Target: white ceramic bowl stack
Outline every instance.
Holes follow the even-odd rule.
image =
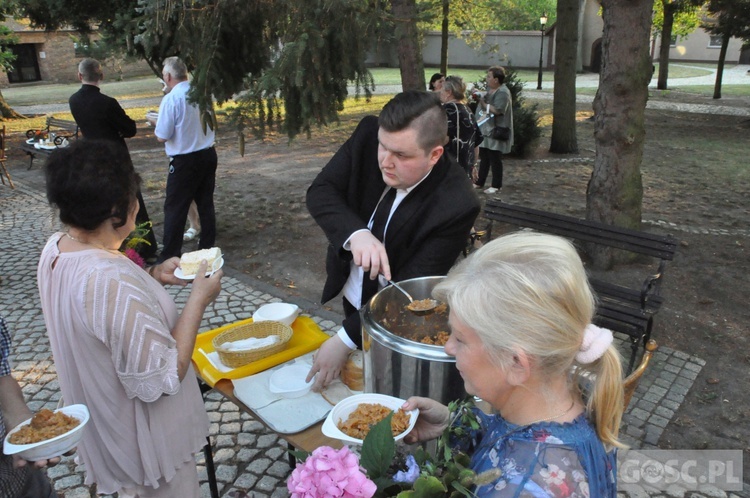
[[[280,322],[290,327],[299,314],[300,310],[297,305],[286,303],[271,303],[262,306],[256,310],[252,317],[254,322],[263,321],[275,321]]]

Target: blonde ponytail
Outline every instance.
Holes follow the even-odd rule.
[[[592,372],[593,386],[588,398],[587,411],[593,420],[599,438],[607,448],[617,447],[622,448],[627,447],[618,440],[619,429],[624,409],[624,397],[622,371],[620,356],[614,346],[610,346],[604,353],[600,359],[591,364],[579,366],[583,369]]]

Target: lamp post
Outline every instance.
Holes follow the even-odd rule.
[[[544,36],[544,29],[546,24],[548,20],[546,13],[543,13],[540,18],[541,32],[541,40],[539,60],[539,64],[538,81],[537,90],[542,90],[542,80],[543,58]]]

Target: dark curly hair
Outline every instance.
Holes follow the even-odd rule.
[[[50,204],[58,208],[60,220],[66,225],[87,230],[94,230],[107,220],[112,219],[114,228],[122,227],[127,221],[129,210],[136,198],[141,179],[134,169],[126,148],[111,141],[82,139],[65,148],[60,148],[51,154],[45,165],[45,173],[47,197]]]

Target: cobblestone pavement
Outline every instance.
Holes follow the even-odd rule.
[[[13,376],[19,380],[31,409],[55,408],[61,396],[39,303],[36,280],[36,268],[41,248],[49,235],[60,226],[39,187],[19,177],[15,191],[0,185],[0,312],[5,316],[14,335]],[[256,497],[279,497],[288,495],[285,482],[290,470],[284,441],[214,392],[207,394],[205,405],[211,421],[211,437],[221,497],[232,497],[235,490],[252,492]],[[657,352],[624,418],[622,434],[626,443],[636,448],[656,448],[660,436],[673,417],[704,364],[704,360],[664,347]],[[228,269],[220,296],[204,315],[201,332],[251,316],[259,305],[278,300],[271,287]],[[66,457],[61,464],[48,470],[60,495],[69,498],[93,497],[95,492],[83,484],[85,470],[75,463],[73,457]],[[700,493],[690,492],[675,486],[667,493],[653,493],[643,490],[629,496],[712,497],[736,496],[711,487],[703,488]],[[330,332],[336,325],[338,317],[310,302],[298,302],[324,330]],[[202,453],[197,456],[204,497],[210,497]],[[181,288],[170,290],[179,306],[185,305],[188,289]]]

